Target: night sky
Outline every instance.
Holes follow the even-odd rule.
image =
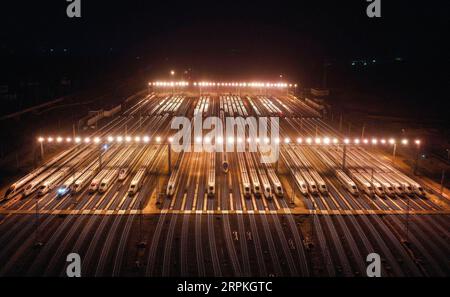
[[[362,0],[340,1],[271,1],[160,1],[102,1],[82,0],[82,19],[70,19],[65,16],[66,1],[62,0],[44,1],[3,1],[0,18],[2,53],[14,51],[28,55],[36,54],[51,49],[60,52],[66,49],[76,55],[101,55],[108,51],[117,51],[124,54],[139,55],[150,58],[156,63],[169,60],[175,63],[206,67],[217,65],[223,67],[243,63],[251,67],[276,67],[288,70],[293,66],[292,61],[313,59],[348,58],[371,56],[405,56],[422,58],[431,53],[436,56],[445,54],[444,42],[448,37],[449,11],[445,1],[382,1],[382,19],[369,19],[365,13],[367,2]]]

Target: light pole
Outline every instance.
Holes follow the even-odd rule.
[[[394,139],[390,139],[389,142],[392,146],[393,145],[392,161],[392,164],[395,165],[395,161],[396,153],[397,144],[395,140]]]
[[[343,148],[343,153],[342,166],[342,170],[345,170],[346,162],[346,157],[347,147],[346,143],[344,143]]]

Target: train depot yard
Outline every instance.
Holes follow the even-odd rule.
[[[296,92],[298,84],[278,83],[150,82],[148,89],[121,106],[121,110],[99,124],[96,133],[75,135],[65,133],[38,136],[33,144],[44,159],[38,167],[5,189],[0,207],[1,275],[65,275],[66,261],[64,255],[74,251],[82,256],[84,276],[363,276],[366,272],[366,255],[375,252],[381,255],[384,276],[443,276],[449,273],[448,252],[449,200],[418,177],[396,165],[395,157],[386,152],[392,149],[420,146],[424,140],[380,136],[360,137],[346,135]],[[189,129],[189,144],[177,150],[173,123],[179,117],[190,123],[197,118],[204,120],[200,135]],[[261,130],[259,119],[278,119],[264,135],[250,132]],[[210,134],[212,127],[205,128],[208,117],[223,123],[220,133]],[[263,144],[278,152],[273,162],[264,161]],[[224,130],[228,118],[235,119],[232,132]],[[47,150],[55,150],[54,154],[46,158]]]

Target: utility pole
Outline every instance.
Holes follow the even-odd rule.
[[[371,194],[372,194],[372,198],[375,198],[375,191],[373,183],[374,179],[374,167],[372,167],[371,170],[371,185],[372,189]]]
[[[342,165],[342,169],[345,170],[346,162],[346,157],[347,147],[345,143],[343,146],[343,156]]]
[[[393,153],[392,160],[392,164],[395,165],[395,161],[396,153],[397,144],[395,142],[393,145]]]

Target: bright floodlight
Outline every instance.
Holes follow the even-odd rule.
[[[53,142],[53,138],[52,137],[48,137],[47,140],[49,142]]]
[[[227,142],[231,144],[234,143],[234,137],[230,136],[231,137],[228,137],[227,141],[229,141]]]
[[[302,138],[297,138],[297,143],[300,144],[304,141],[303,140]]]
[[[306,140],[307,143],[310,144],[312,143],[312,139],[308,137]]]
[[[205,137],[204,140],[204,142],[209,144],[211,140],[209,137]]]
[[[279,144],[280,142],[280,138],[276,138],[275,141],[276,144]]]
[[[81,142],[81,138],[80,137],[76,137],[75,140],[76,143],[80,143]]]
[[[100,142],[100,138],[99,137],[95,137],[94,140],[95,143],[99,143]]]
[[[125,139],[126,142],[130,142],[131,141],[131,137],[130,136],[126,136]]]
[[[385,139],[381,139],[381,141],[379,141],[383,144],[386,144],[386,140]]]
[[[223,137],[219,136],[218,138],[217,136],[217,143],[222,144],[223,142]]]
[[[144,142],[147,143],[149,142],[150,138],[148,136],[144,136],[143,139]]]
[[[159,142],[157,143],[161,142],[161,137],[157,136],[156,138],[156,142]]]
[[[196,143],[201,143],[202,141],[202,137],[198,136],[196,138]]]
[[[359,144],[360,142],[360,141],[357,137],[354,141],[355,144]]]
[[[84,140],[85,143],[89,143],[90,142],[90,138],[88,137],[87,136]]]
[[[289,138],[285,138],[284,141],[284,143],[288,144],[289,142],[290,144],[290,139]]]
[[[350,140],[347,138],[345,138],[344,141],[345,144],[349,144]]]
[[[402,139],[401,142],[403,145],[407,145],[408,144],[408,140],[406,139]]]
[[[118,141],[116,142],[122,142],[123,140],[124,139],[120,136],[117,136],[116,140]]]
[[[72,138],[68,137],[66,138],[66,142],[71,142],[72,140]]]
[[[316,138],[315,141],[316,144],[320,144],[321,142],[321,138]]]
[[[114,141],[114,137],[110,136],[109,135],[107,139],[109,143],[110,142],[113,142]]]
[[[134,138],[135,142],[140,142],[141,140],[142,139],[138,136],[137,136]]]
[[[324,144],[326,144],[326,145],[330,143],[330,139],[327,137],[326,136],[323,140]]]
[[[259,143],[260,141],[259,137],[258,139],[257,137],[255,140],[256,143]]]
[[[242,143],[242,141],[243,141],[241,137],[238,137],[237,140],[238,143]]]
[[[373,142],[371,143],[375,145],[379,142],[378,141],[376,138],[373,138],[371,142]]]
[[[267,137],[265,137],[264,141],[267,145],[270,141],[271,140]]]
[[[171,70],[170,73],[172,76],[175,75],[175,71],[173,70]]]
[[[418,145],[422,144],[421,143],[421,141],[419,140],[415,140],[415,144]]]
[[[364,139],[363,142],[364,144],[368,144],[369,142],[369,140],[368,139]]]
[[[333,144],[338,144],[338,142],[339,142],[337,138],[334,138],[333,140]]]
[[[169,137],[168,140],[169,143],[172,143],[173,141],[173,137]]]
[[[43,142],[44,140],[44,138],[43,137],[39,137],[38,140],[39,142]]]
[[[62,142],[63,138],[62,140],[62,137],[57,137],[57,141],[58,143]]]
[[[395,144],[395,139],[391,139],[393,138],[389,139],[389,144]]]

